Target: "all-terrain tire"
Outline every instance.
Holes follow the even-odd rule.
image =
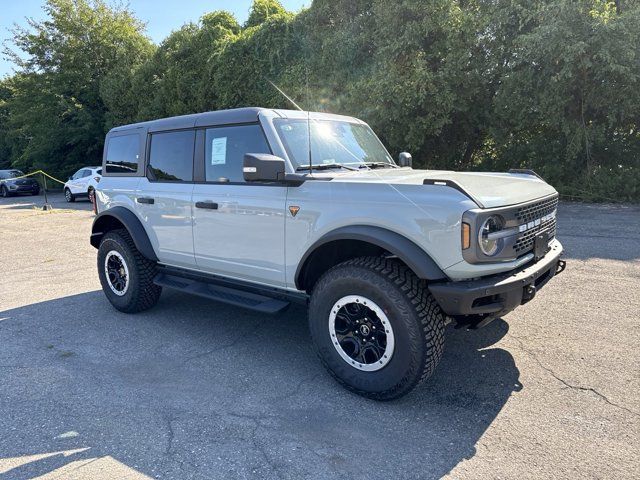
[[[157,268],[156,263],[146,258],[139,252],[127,230],[119,229],[108,232],[102,239],[98,251],[97,262],[100,281],[104,292],[108,299],[115,308],[126,313],[134,313],[143,311],[152,307],[158,302],[162,289],[153,282]],[[115,251],[121,255],[128,269],[127,288],[125,293],[120,296],[113,292],[105,271],[105,260],[110,251]]]
[[[405,395],[432,375],[442,356],[444,343],[444,333],[446,316],[428,290],[424,281],[419,279],[409,268],[397,260],[380,257],[360,257],[340,264],[330,269],[319,279],[312,292],[309,310],[309,323],[311,335],[316,352],[333,377],[351,391],[366,397],[378,400],[392,400]],[[329,328],[329,320],[332,308],[339,300],[348,295],[360,295],[371,300],[382,309],[393,329],[395,347],[390,360],[381,369],[374,371],[362,371],[349,364],[334,345]]]

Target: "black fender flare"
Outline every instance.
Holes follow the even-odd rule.
[[[448,278],[431,257],[424,250],[409,239],[397,233],[381,227],[362,225],[353,225],[338,228],[324,235],[307,250],[299,262],[295,275],[295,285],[299,288],[303,279],[301,278],[307,261],[316,249],[327,243],[338,240],[359,240],[375,245],[395,255],[407,265],[419,278],[432,281],[447,279]]]
[[[132,211],[122,206],[116,206],[105,211],[97,215],[93,222],[90,242],[93,247],[99,248],[100,242],[102,238],[111,228],[107,228],[113,225],[113,218],[125,227],[131,236],[136,247],[145,258],[154,261],[158,261],[157,257],[142,223]]]

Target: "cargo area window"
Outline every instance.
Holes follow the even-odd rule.
[[[272,153],[260,125],[241,125],[206,129],[205,148],[205,177],[207,182],[244,182],[242,169],[244,154],[249,153]]]
[[[106,173],[135,175],[138,170],[138,162],[140,150],[140,136],[137,134],[123,135],[112,137],[108,140],[106,158],[105,171]]]
[[[171,181],[176,182],[193,180],[193,161],[195,137],[195,130],[185,130],[183,131],[178,131],[152,134],[150,144],[149,165],[151,180],[160,181]]]

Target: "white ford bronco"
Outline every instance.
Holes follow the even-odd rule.
[[[101,180],[96,191],[96,215],[90,241],[98,250],[98,275],[107,298],[120,312],[138,312],[154,306],[165,286],[267,314],[279,313],[294,301],[309,305],[309,326],[314,347],[329,372],[348,389],[371,398],[385,400],[403,396],[432,374],[442,355],[445,324],[451,321],[476,327],[505,314],[533,298],[538,290],[565,267],[556,233],[557,192],[530,170],[513,170],[508,173],[468,173],[411,169],[411,155],[402,152],[396,164],[369,126],[356,118],[327,114],[257,108],[243,108],[162,119],[114,128],[106,136]]]

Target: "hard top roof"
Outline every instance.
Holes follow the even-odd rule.
[[[114,127],[109,133],[113,133],[136,129],[146,129],[150,132],[207,126],[230,124],[252,123],[257,122],[260,114],[267,116],[282,118],[307,118],[307,112],[294,110],[272,109],[257,107],[246,107],[233,109],[215,111],[171,117]],[[332,119],[360,123],[364,123],[353,117],[316,112],[309,112],[310,118],[315,119]]]

